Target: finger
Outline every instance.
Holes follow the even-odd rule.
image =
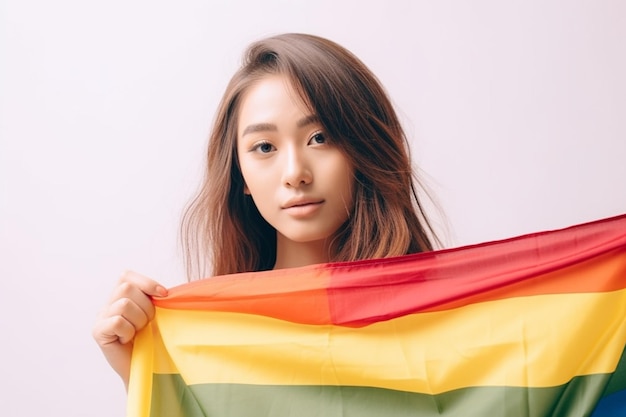
[[[155,281],[147,277],[132,271],[125,271],[121,276],[119,280],[119,284],[127,283],[137,287],[143,292],[151,296],[158,296],[162,297],[167,296],[167,290],[162,285]]]
[[[118,343],[121,344],[125,344],[133,340],[136,332],[135,327],[127,320],[122,316],[117,315],[100,320],[94,328],[93,336],[99,346],[103,347]]]
[[[116,289],[112,295],[109,307],[107,310],[106,315],[110,316],[116,314],[111,312],[110,307],[121,301],[119,300],[129,300],[122,303],[131,303],[139,307],[149,319],[152,319],[154,315],[154,307],[150,298],[150,297],[135,285],[127,282],[122,282]]]
[[[134,327],[136,331],[141,329],[154,317],[154,308],[145,295],[143,295],[141,301],[147,301],[147,305],[139,305],[133,300],[129,298],[122,298],[112,303],[109,308],[108,315],[110,317],[121,316]]]

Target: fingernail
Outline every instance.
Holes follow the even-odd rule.
[[[164,297],[168,295],[168,290],[161,286],[157,286],[156,290],[159,296]]]

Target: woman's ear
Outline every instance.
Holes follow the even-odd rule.
[[[249,189],[245,183],[244,184],[243,191],[245,195],[251,195],[250,191],[249,190]]]

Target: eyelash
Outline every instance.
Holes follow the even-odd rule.
[[[253,145],[253,147],[249,150],[252,152],[259,152],[263,154],[269,153],[270,151],[274,149],[274,147],[269,141],[263,140]],[[261,148],[267,146],[269,146],[273,149],[271,149],[267,152],[263,152],[262,153]]]
[[[261,141],[256,143],[250,148],[250,152],[259,152],[263,154],[269,153],[276,148],[270,142],[266,140]],[[313,144],[320,145],[326,144],[328,140],[325,135],[321,130],[312,134],[307,144],[309,144],[317,138],[321,137],[323,139],[323,143],[315,143]],[[267,150],[267,152],[263,152],[261,148],[268,146],[272,149]]]
[[[321,143],[315,143],[319,145],[328,143],[327,142],[327,139],[325,135],[322,131],[318,131],[312,135],[309,141],[309,143],[315,139],[316,137],[320,137],[323,138],[324,141]]]

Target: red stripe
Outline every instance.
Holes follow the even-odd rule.
[[[220,277],[199,281],[172,289],[168,298],[155,300],[156,305],[171,308],[186,308],[241,312],[265,315],[299,323],[360,326],[413,313],[442,310],[479,302],[522,296],[544,294],[611,291],[626,288],[626,214],[561,230],[531,234],[506,240],[459,248],[393,258],[312,266],[287,270],[280,270]]]

